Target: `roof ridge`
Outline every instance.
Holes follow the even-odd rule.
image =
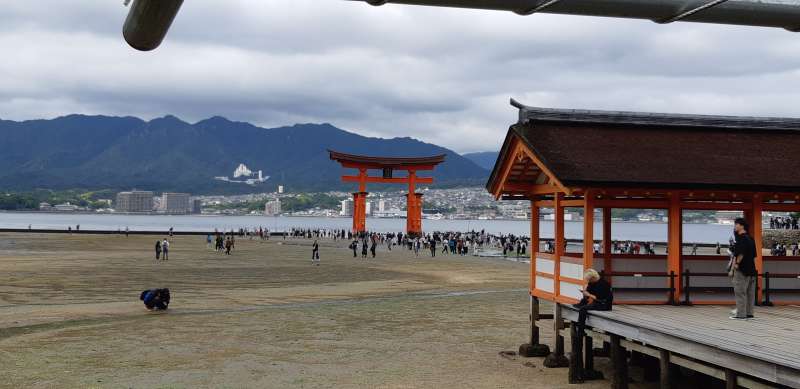
[[[532,120],[626,124],[690,127],[705,127],[738,129],[787,130],[800,131],[800,118],[765,117],[749,116],[713,115],[662,113],[601,110],[546,108],[524,105],[512,98],[511,105],[519,109],[519,123],[524,124]]]

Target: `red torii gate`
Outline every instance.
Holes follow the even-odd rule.
[[[359,234],[366,231],[366,200],[368,193],[366,189],[366,183],[385,183],[402,184],[407,183],[409,188],[407,198],[407,223],[406,232],[410,235],[420,235],[422,231],[422,193],[416,193],[416,184],[433,184],[433,177],[417,177],[417,171],[431,171],[445,160],[445,154],[428,157],[407,158],[391,157],[377,157],[354,155],[328,150],[330,154],[330,159],[338,162],[345,168],[358,169],[358,176],[343,175],[342,182],[359,183],[358,192],[353,193],[354,198],[353,221],[353,232]],[[403,170],[407,172],[407,177],[393,177],[394,170]],[[381,177],[369,176],[368,170],[379,170],[383,173]]]

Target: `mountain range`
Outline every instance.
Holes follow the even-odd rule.
[[[353,190],[352,184],[342,184],[339,177],[347,171],[328,157],[327,149],[356,154],[387,156],[426,156],[445,154],[447,160],[432,173],[438,186],[483,185],[489,173],[484,159],[466,158],[448,149],[409,138],[386,139],[366,137],[337,128],[329,124],[304,124],[268,129],[219,117],[214,117],[192,124],[171,115],[147,121],[132,117],[70,115],[48,120],[0,121],[0,190],[21,191],[40,188],[57,189],[136,189],[162,191],[182,191],[199,194],[253,193],[274,190],[279,184],[291,191]],[[214,176],[230,176],[241,162],[272,177],[264,183],[253,186],[215,181]]]
[[[496,151],[490,151],[488,152],[479,152],[463,154],[463,158],[464,157],[474,162],[474,163],[490,172],[493,170],[497,159],[500,153]]]

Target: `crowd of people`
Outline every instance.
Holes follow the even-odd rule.
[[[798,222],[798,218],[793,216],[786,216],[784,217],[771,217],[769,223],[771,229],[790,229],[795,230],[800,229],[800,226]]]
[[[780,243],[775,243],[770,250],[772,256],[788,256],[786,255],[796,256],[800,255],[800,242],[788,245]]]

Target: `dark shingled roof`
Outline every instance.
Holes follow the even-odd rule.
[[[600,111],[550,109],[527,107],[512,100],[512,104],[520,109],[520,122],[511,128],[500,156],[501,161],[509,151],[507,146],[512,136],[518,136],[566,187],[613,187],[699,189],[793,192],[800,192],[800,119],[658,114]],[[498,178],[499,162],[490,179],[490,184]]]
[[[444,162],[446,157],[445,154],[423,157],[379,157],[358,155],[343,153],[331,150],[328,150],[330,159],[342,163],[350,163],[362,165],[377,169],[386,168],[411,168],[421,166],[435,166]]]

